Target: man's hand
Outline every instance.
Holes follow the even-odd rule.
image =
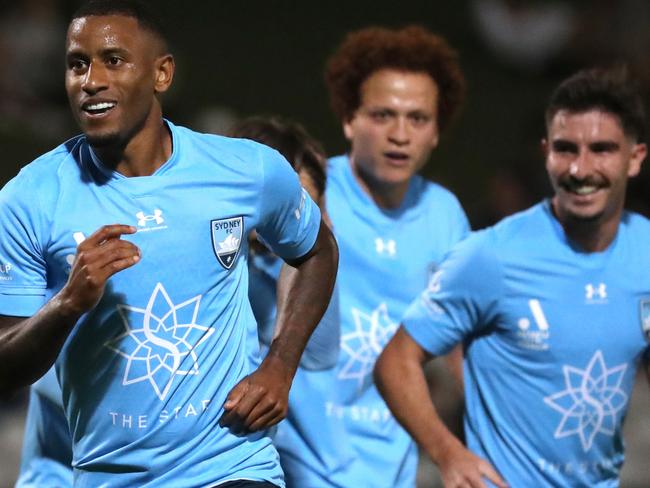
[[[245,432],[251,432],[266,429],[278,423],[286,416],[288,405],[288,396],[294,372],[287,371],[281,360],[268,356],[257,370],[242,380],[231,390],[224,405],[225,412],[220,421],[220,426],[229,427],[236,433]]]
[[[67,283],[59,293],[61,304],[73,315],[80,315],[90,310],[97,305],[103,295],[105,286],[108,279],[115,274],[137,263],[141,257],[139,249],[133,243],[120,239],[122,235],[135,233],[137,229],[131,226],[117,224],[104,226],[95,232],[90,237],[79,244],[74,262]]]
[[[490,463],[475,455],[459,443],[452,448],[448,449],[445,453],[440,455],[438,459],[438,464],[443,482],[445,488],[463,488],[467,487],[476,488],[488,488],[482,478],[487,478],[499,488],[506,488],[508,486],[495,470]]]

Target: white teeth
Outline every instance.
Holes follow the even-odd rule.
[[[104,102],[100,103],[93,104],[86,106],[86,110],[103,110],[111,108],[115,106],[115,103],[109,102]]]
[[[581,187],[576,187],[574,188],[574,192],[580,195],[585,195],[590,194],[594,192],[598,189],[596,186],[579,186]]]

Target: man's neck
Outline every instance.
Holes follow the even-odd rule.
[[[561,215],[554,209],[554,214],[562,226],[567,237],[584,251],[588,253],[601,252],[607,249],[614,240],[618,231],[622,210],[608,218],[604,216],[590,220],[573,218]]]
[[[389,210],[399,208],[403,201],[407,192],[410,181],[402,183],[391,184],[379,181],[364,173],[352,162],[352,171],[357,182],[365,193],[369,195],[378,207]]]
[[[157,127],[152,127],[147,130],[141,130],[124,145],[96,148],[92,148],[103,163],[126,177],[150,176],[170,158],[173,149],[171,134],[167,126],[161,118]]]

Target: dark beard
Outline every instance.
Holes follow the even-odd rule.
[[[86,139],[89,145],[95,149],[100,149],[110,147],[120,147],[120,139],[119,134],[113,133],[115,134],[105,134],[93,136],[86,134]]]

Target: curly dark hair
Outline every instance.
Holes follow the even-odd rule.
[[[448,44],[445,39],[415,24],[396,30],[380,27],[368,27],[348,34],[337,50],[328,60],[325,71],[325,80],[329,91],[332,107],[337,116],[349,122],[361,103],[361,86],[366,79],[375,72],[382,69],[393,69],[409,72],[422,72],[430,75],[437,85],[439,92],[439,108],[437,116],[438,127],[441,132],[445,129],[457,114],[463,102],[465,93],[465,80],[459,65],[457,53]]]
[[[547,127],[549,127],[554,116],[561,110],[578,113],[590,111],[595,109],[610,113],[618,117],[625,134],[638,142],[645,142],[647,134],[646,118],[643,102],[637,84],[630,76],[625,66],[617,66],[608,68],[593,68],[580,71],[563,81],[551,95],[545,115]]]

